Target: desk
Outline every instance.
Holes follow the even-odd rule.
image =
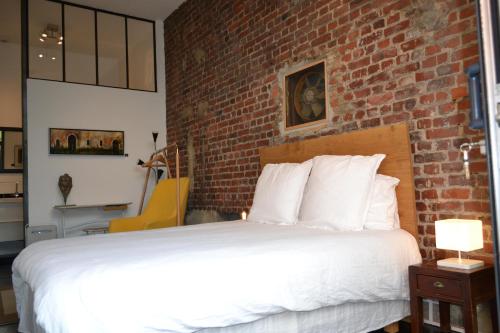
[[[66,229],[65,225],[66,221],[66,213],[77,210],[94,209],[101,209],[105,212],[120,211],[122,212],[128,209],[128,207],[133,203],[129,202],[120,202],[118,203],[104,203],[98,204],[76,205],[57,205],[52,208],[58,210],[61,214],[60,226],[62,237],[66,237]],[[94,224],[96,222],[91,222],[89,223],[81,224],[76,227],[81,227]]]

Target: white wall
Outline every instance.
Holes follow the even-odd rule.
[[[118,202],[134,202],[127,214],[136,215],[146,171],[136,166],[137,158],[147,159],[153,148],[152,131],[159,131],[158,147],[165,145],[166,117],[163,24],[160,20],[156,24],[157,48],[157,68],[158,92],[155,93],[36,80],[28,80],[28,157],[29,221],[31,225],[57,224],[61,216],[52,207],[64,203],[57,184],[60,175],[67,173],[73,177],[73,187],[67,204],[84,204]],[[48,136],[50,127],[90,129],[125,130],[125,152],[129,157],[105,156],[75,156],[49,155],[49,143]],[[109,219],[98,211],[89,211],[79,215],[79,219]],[[68,219],[69,224],[76,223]]]

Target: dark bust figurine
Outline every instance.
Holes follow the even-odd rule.
[[[71,191],[72,187],[72,177],[65,173],[65,174],[59,177],[58,185],[64,199],[64,205],[68,204],[67,203],[67,199]]]

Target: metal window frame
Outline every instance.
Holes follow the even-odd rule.
[[[61,14],[62,34],[65,38],[65,6],[75,7],[85,9],[94,12],[95,53],[96,69],[95,84],[74,82],[66,80],[66,62],[65,41],[62,45],[62,80],[58,80],[38,78],[31,78],[29,70],[29,32],[28,28],[29,18],[29,4],[30,0],[26,0],[26,28],[28,37],[24,46],[26,48],[27,56],[27,78],[35,80],[58,82],[91,86],[96,86],[119,89],[123,89],[137,91],[157,93],[158,91],[157,68],[157,52],[156,29],[156,22],[152,20],[142,18],[87,6],[60,0],[44,0],[47,1],[57,3],[61,5]],[[125,27],[125,33],[126,83],[126,87],[113,86],[109,85],[104,85],[99,83],[99,65],[98,30],[98,13],[108,14],[121,17],[124,19]],[[133,88],[130,88],[129,75],[129,66],[128,27],[128,19],[132,19],[149,23],[153,25],[153,37],[154,83],[154,90],[149,90]]]
[[[499,55],[500,47],[498,37],[500,33],[498,16],[499,12],[498,0],[476,0],[476,11],[478,14],[478,39],[480,47],[480,55],[483,107],[483,111],[485,115],[485,139],[487,151],[487,158],[489,181],[490,203],[492,226],[492,235],[494,247],[495,278],[496,282],[497,305],[500,304],[500,259],[498,254],[500,249],[500,206],[497,201],[500,197],[500,188],[498,180],[500,180],[499,163],[500,156],[496,145],[500,137],[497,137],[498,130],[498,126],[496,122],[497,110],[497,106],[500,102],[495,92],[495,88],[499,82],[500,66]]]
[[[29,181],[28,170],[28,123],[27,104],[28,106],[27,97],[27,82],[29,70],[29,60],[28,56],[29,34],[28,9],[28,0],[21,0],[21,60],[22,66],[21,66],[22,88],[22,120],[23,142],[23,212],[24,226],[29,225],[29,192],[28,185]],[[26,232],[24,236],[26,247]]]

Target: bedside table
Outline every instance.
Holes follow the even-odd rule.
[[[492,265],[485,264],[485,266],[480,268],[469,270],[463,270],[438,267],[435,261],[431,261],[418,265],[413,265],[409,267],[412,333],[418,333],[422,332],[423,322],[423,307],[422,302],[423,298],[435,299],[439,301],[440,325],[441,331],[450,332],[450,303],[457,304],[462,306],[464,327],[466,333],[478,333],[476,305],[485,302],[489,302],[490,306],[493,327],[493,331],[497,333],[497,318],[494,269]]]

